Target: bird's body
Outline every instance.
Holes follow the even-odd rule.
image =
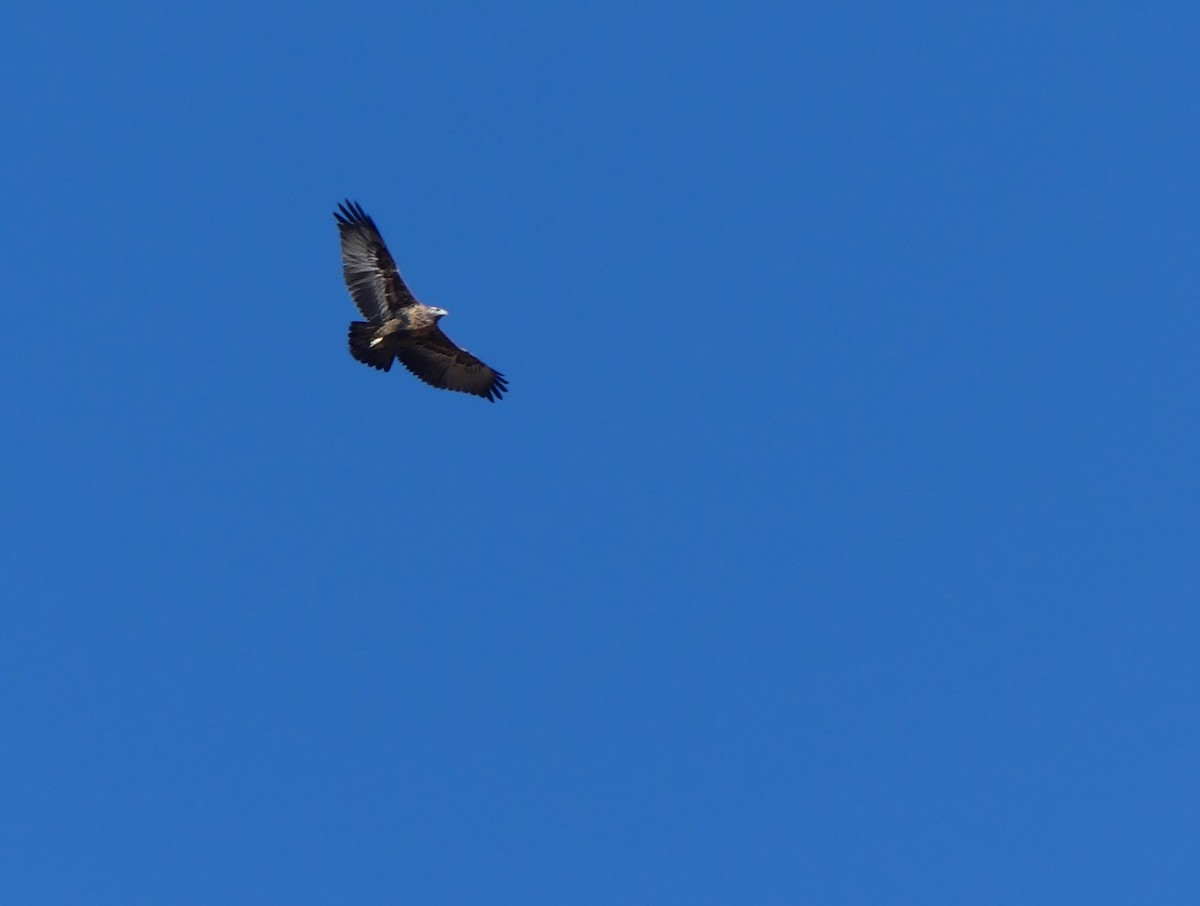
[[[406,332],[413,335],[428,335],[436,326],[442,310],[433,308],[417,303],[401,309],[383,323],[380,329],[380,333]]]
[[[334,214],[340,233],[345,281],[358,309],[367,320],[351,322],[349,332],[349,344],[352,357],[365,364],[387,372],[396,358],[414,375],[435,387],[474,394],[493,401],[502,397],[508,386],[504,376],[456,345],[441,331],[438,321],[448,313],[443,309],[419,303],[400,277],[394,261],[373,221],[358,204],[347,201]]]

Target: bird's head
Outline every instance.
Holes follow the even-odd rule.
[[[430,313],[437,319],[447,315],[448,311],[444,309],[439,307],[435,307],[431,306],[429,309]]]

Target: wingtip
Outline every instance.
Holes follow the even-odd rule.
[[[490,390],[494,397],[489,396],[489,400],[493,402],[497,400],[503,399],[504,394],[508,392],[508,381],[502,373],[494,372],[494,379]]]
[[[494,374],[493,382],[488,388],[484,395],[489,402],[495,402],[503,399],[505,393],[508,392],[508,383],[505,377],[498,372]]]
[[[347,226],[356,224],[373,225],[371,218],[367,215],[361,205],[357,202],[348,198],[338,204],[338,209],[333,215],[338,223]]]

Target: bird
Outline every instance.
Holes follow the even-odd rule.
[[[340,236],[344,279],[352,299],[366,321],[352,321],[349,326],[349,350],[355,360],[387,373],[397,358],[411,374],[433,387],[476,395],[493,402],[502,398],[509,385],[504,376],[449,339],[438,324],[448,313],[445,309],[420,303],[406,285],[376,225],[359,204],[346,199],[334,214]]]

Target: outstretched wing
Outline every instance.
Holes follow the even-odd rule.
[[[404,337],[396,346],[396,356],[408,371],[434,387],[478,395],[491,401],[500,400],[507,389],[507,382],[503,375],[488,366],[470,353],[457,346],[436,326],[428,335]]]
[[[347,201],[338,205],[339,210],[334,214],[340,232],[344,279],[357,307],[366,319],[386,319],[399,309],[417,302],[401,278],[394,261],[373,221],[358,203]]]

